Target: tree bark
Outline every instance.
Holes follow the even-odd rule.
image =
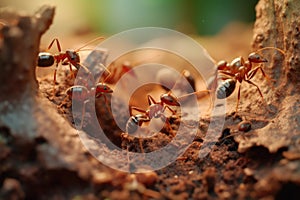
[[[268,56],[269,63],[264,67],[268,76],[274,80],[274,82],[268,82],[261,76],[256,76],[255,81],[262,90],[268,105],[258,105],[259,95],[249,95],[246,103],[243,108],[250,108],[258,112],[268,106],[272,111],[266,112],[261,116],[255,116],[254,121],[254,130],[251,131],[248,136],[239,136],[235,138],[239,143],[239,152],[247,152],[252,148],[262,147],[267,148],[271,155],[280,155],[281,159],[278,163],[270,166],[266,165],[261,165],[253,174],[257,181],[253,195],[256,198],[268,197],[273,198],[275,193],[281,190],[282,186],[287,183],[291,183],[300,184],[300,144],[300,80],[300,33],[299,29],[300,25],[300,1],[296,0],[260,0],[256,7],[256,21],[254,27],[254,31],[252,47],[254,51],[264,47],[270,46],[279,48],[285,51],[285,56],[278,52],[270,50],[263,51],[263,56]],[[293,193],[291,187],[287,187],[288,194],[283,194],[291,197]],[[250,86],[246,89],[249,91]]]
[[[257,95],[250,95],[244,107],[252,109],[257,112],[269,108],[272,112],[265,112],[261,115],[268,121],[255,130],[251,137],[237,138],[240,143],[239,148],[239,152],[244,152],[251,147],[256,146],[263,146],[269,149],[272,153],[277,152],[280,148],[299,149],[296,151],[300,153],[299,145],[294,144],[294,138],[299,137],[300,129],[299,93],[300,89],[299,78],[300,80],[300,64],[299,60],[300,52],[300,34],[299,30],[300,24],[300,17],[299,13],[300,5],[300,1],[274,0],[260,0],[256,7],[256,21],[254,27],[253,43],[252,44],[254,51],[264,47],[274,47],[282,49],[285,53],[283,56],[279,51],[270,49],[262,51],[263,56],[267,56],[269,61],[264,68],[267,74],[274,81],[268,81],[262,76],[256,75],[255,79],[263,93],[268,105],[262,104],[258,106],[257,102],[261,98]],[[245,92],[258,92],[253,90]],[[261,123],[263,120],[256,120]]]

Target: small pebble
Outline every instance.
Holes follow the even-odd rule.
[[[156,172],[152,171],[148,171],[150,172],[142,173],[138,173],[137,172],[136,177],[138,181],[139,182],[148,187],[153,186],[156,182],[158,180],[158,176]]]
[[[248,132],[250,129],[251,131],[251,122],[247,121],[243,121],[239,123],[238,128],[239,131]]]

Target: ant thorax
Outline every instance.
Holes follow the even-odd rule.
[[[163,105],[161,104],[153,104],[149,106],[149,117],[150,119],[154,118],[158,118],[161,117],[163,109]]]

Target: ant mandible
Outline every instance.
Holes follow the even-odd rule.
[[[103,96],[105,101],[105,105],[108,107],[107,104],[107,99],[106,95],[112,93],[113,93],[113,91],[108,85],[104,83],[106,79],[110,76],[110,72],[108,70],[109,75],[100,83],[98,83],[94,86],[89,89],[88,90],[88,86],[82,85],[75,85],[70,87],[66,90],[66,94],[71,98],[76,101],[78,101],[83,102],[82,115],[80,126],[80,130],[83,126],[83,124],[86,108],[86,104],[90,101],[90,97],[94,96],[97,98],[99,98]],[[109,108],[106,109],[110,112]]]
[[[78,70],[81,66],[86,72],[90,72],[89,71],[86,67],[81,64],[80,63],[80,57],[78,53],[81,50],[88,45],[94,42],[105,38],[101,37],[98,37],[94,39],[86,43],[86,44],[79,48],[75,50],[69,50],[63,51],[61,50],[61,46],[59,40],[56,38],[54,38],[48,47],[47,50],[51,49],[55,42],[58,50],[58,54],[52,54],[48,52],[40,52],[38,56],[37,66],[40,67],[51,67],[54,63],[55,61],[56,65],[54,73],[54,86],[56,82],[56,75],[58,66],[61,62],[62,65],[69,65],[70,70],[72,73],[72,66],[73,66]],[[73,72],[72,75],[74,76]]]
[[[259,87],[254,83],[251,80],[256,74],[259,69],[262,73],[262,74],[267,80],[271,80],[265,73],[262,67],[262,63],[268,62],[264,57],[257,52],[267,49],[274,49],[280,52],[285,55],[284,51],[275,47],[265,47],[255,52],[250,53],[248,56],[248,60],[245,61],[241,56],[234,59],[230,64],[223,60],[217,64],[217,71],[215,81],[217,81],[219,75],[222,80],[221,84],[217,87],[216,91],[216,95],[218,99],[223,99],[229,97],[234,91],[236,86],[236,82],[239,82],[238,96],[237,98],[236,113],[237,113],[240,97],[241,84],[244,81],[256,87],[264,102],[265,101],[263,97],[262,93]],[[254,64],[260,64],[254,68],[253,67]]]

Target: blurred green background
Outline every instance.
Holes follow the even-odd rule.
[[[229,23],[239,21],[249,23],[254,22],[255,18],[255,6],[259,0],[208,0],[117,0],[30,0],[26,1],[14,0],[1,0],[0,6],[10,6],[18,9],[32,12],[45,3],[56,5],[57,8],[54,23],[54,31],[58,34],[68,33],[75,30],[83,29],[87,29],[106,34],[114,34],[121,31],[137,27],[152,26],[164,27],[180,31],[188,34],[211,35],[218,33],[221,29]]]

